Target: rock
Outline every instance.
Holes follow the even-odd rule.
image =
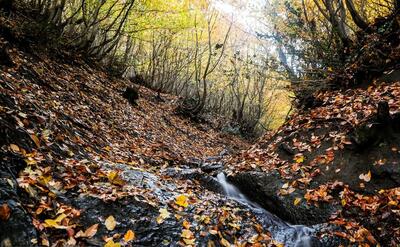
[[[389,140],[395,137],[396,133],[398,133],[400,128],[400,120],[399,113],[395,114],[391,116],[389,110],[389,105],[387,101],[379,101],[377,108],[377,112],[375,116],[370,119],[366,122],[356,127],[353,131],[348,134],[350,138],[353,143],[356,150],[360,151],[381,143],[386,140]]]
[[[319,224],[312,227],[318,234],[319,235],[323,236],[319,238],[319,242],[321,247],[325,247],[330,246],[334,247],[339,246],[351,246],[348,240],[341,238],[337,236],[332,236],[332,233],[336,231],[341,231],[340,227],[324,223],[325,224]]]
[[[123,180],[127,182],[127,184],[134,186],[152,190],[155,196],[157,196],[158,200],[165,203],[169,201],[173,196],[171,192],[176,188],[174,184],[162,181],[161,181],[159,177],[149,172],[143,171],[124,164],[118,164],[100,163],[102,168],[105,170],[114,171],[121,171],[120,175]]]
[[[388,123],[391,119],[390,113],[389,110],[390,110],[389,105],[387,101],[381,101],[378,103],[377,112],[377,121],[380,123],[384,123],[382,124]]]
[[[217,173],[223,169],[224,165],[222,162],[216,162],[214,163],[203,163],[201,166],[201,170],[206,173]]]
[[[8,50],[7,46],[3,45],[2,48],[0,43],[0,66],[10,67],[14,66],[14,63]]]
[[[282,187],[284,183],[283,182],[277,173],[245,172],[246,173],[241,173],[229,178],[244,194],[267,210],[278,216],[278,217],[287,221],[293,224],[299,224],[312,225],[326,222],[334,211],[335,212],[337,208],[331,204],[321,204],[317,207],[313,205],[307,205],[304,201],[298,205],[294,205],[295,198],[303,198],[304,196],[303,192],[296,191],[288,195],[283,196],[279,196],[278,192]]]
[[[286,143],[282,142],[283,143],[280,143],[278,147],[279,147],[279,149],[283,151],[287,154],[292,156],[296,154],[295,150],[292,147]]]
[[[0,152],[0,206],[4,205],[8,208],[10,213],[9,218],[5,219],[0,219],[0,246],[36,246],[30,241],[37,238],[37,233],[35,228],[32,223],[32,219],[26,210],[24,209],[19,201],[22,196],[17,184],[15,178],[19,172],[21,170],[25,167],[25,163],[22,157],[17,156],[13,154]]]
[[[88,245],[93,246],[100,244],[101,247],[106,243],[102,240],[102,236],[111,236],[116,233],[124,233],[130,230],[135,232],[136,238],[133,242],[133,246],[164,246],[177,245],[180,239],[181,229],[182,228],[178,221],[173,217],[168,218],[161,224],[157,224],[156,219],[159,213],[157,209],[143,202],[136,201],[134,198],[126,198],[118,200],[114,202],[105,202],[99,199],[91,197],[81,197],[73,201],[74,206],[82,210],[80,221],[85,229],[94,224],[100,224],[97,233]],[[114,230],[108,231],[103,223],[109,215],[112,215],[118,223]]]
[[[22,207],[18,202],[12,199],[6,200],[0,199],[0,205],[7,204],[10,209],[11,213],[10,218],[5,221],[0,220],[0,246],[36,246],[30,241],[37,238],[37,234],[36,230],[32,224],[32,220],[29,215]]]
[[[122,95],[125,99],[127,99],[129,103],[133,105],[137,105],[137,101],[139,98],[139,92],[137,88],[132,87],[128,87],[124,92]]]
[[[231,152],[227,149],[223,149],[219,154],[220,157],[228,156]]]

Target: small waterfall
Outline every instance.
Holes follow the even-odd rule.
[[[292,225],[284,221],[275,215],[267,211],[256,203],[251,201],[234,185],[228,182],[226,177],[224,173],[219,173],[217,176],[217,180],[223,189],[227,197],[231,198],[248,208],[252,213],[256,215],[261,224],[270,231],[272,235],[275,240],[285,244],[285,246],[296,247],[307,247],[318,246],[313,235],[313,229],[306,226],[300,225]]]
[[[247,202],[251,203],[246,197],[245,195],[241,193],[237,187],[227,181],[226,177],[224,173],[219,173],[217,176],[217,180],[224,190],[225,194],[229,197],[245,202]]]

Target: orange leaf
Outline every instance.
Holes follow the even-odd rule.
[[[132,230],[128,230],[124,236],[125,243],[126,242],[127,242],[131,241],[135,239],[135,234]]]
[[[0,220],[5,221],[7,221],[9,218],[11,213],[11,209],[9,208],[8,204],[2,204],[4,205],[0,206]]]

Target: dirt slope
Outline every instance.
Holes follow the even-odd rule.
[[[366,89],[353,89],[321,93],[315,96],[312,109],[299,111],[277,131],[264,137],[250,149],[230,158],[227,168],[232,180],[256,201],[279,216],[294,223],[313,224],[327,222],[342,227],[339,231],[326,233],[343,237],[353,243],[375,245],[378,241],[383,246],[397,246],[400,242],[400,134],[400,82],[393,82],[389,84],[372,85]]]

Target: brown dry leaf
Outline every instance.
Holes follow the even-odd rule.
[[[20,150],[20,149],[17,145],[13,144],[11,144],[9,145],[12,151],[15,152],[19,152]]]
[[[0,220],[5,221],[7,221],[9,218],[11,214],[11,210],[8,205],[9,204],[3,204],[0,208]]]
[[[91,226],[84,232],[84,236],[88,238],[90,238],[94,236],[97,232],[98,228],[98,224],[95,224]]]
[[[37,147],[38,148],[40,148],[40,141],[36,135],[35,134],[31,134],[30,136],[32,140],[33,140]]]

